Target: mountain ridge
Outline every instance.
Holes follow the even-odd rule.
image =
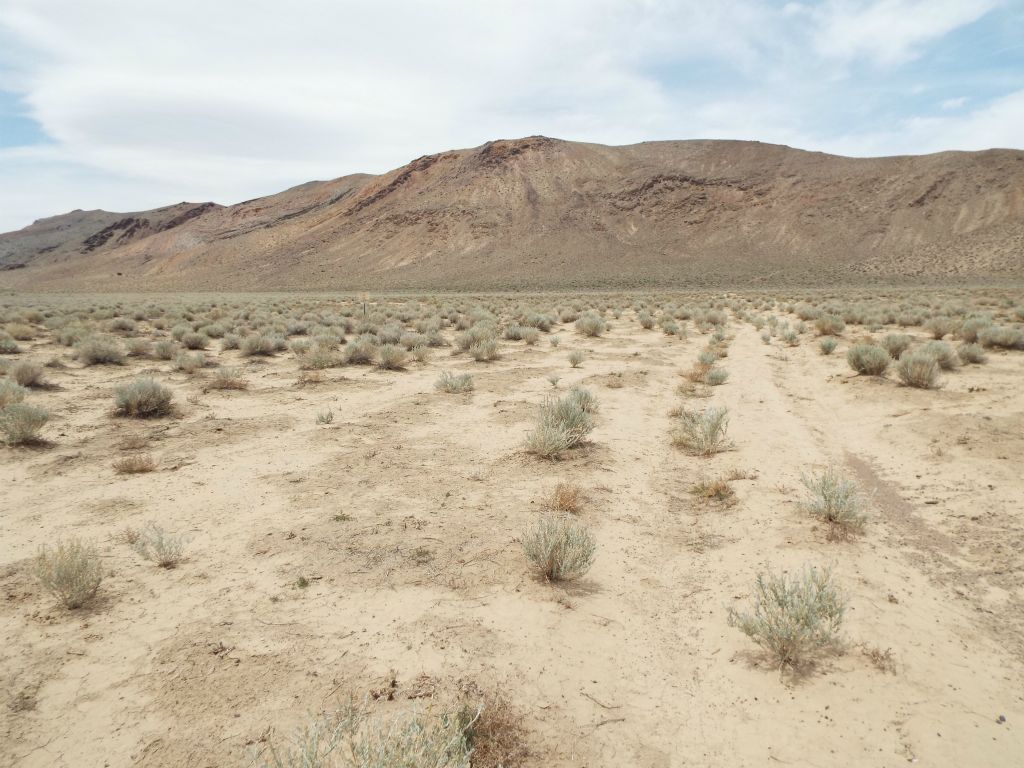
[[[1005,149],[879,158],[851,158],[757,142],[706,140],[648,142],[615,147],[532,136],[426,155],[380,175],[356,174],[301,184],[279,193],[228,206],[211,203],[183,203],[128,214],[81,210],[39,220],[21,231],[0,234],[0,287],[16,290],[373,289],[507,289],[553,287],[756,286],[770,281],[805,284],[1024,279],[1024,151]]]

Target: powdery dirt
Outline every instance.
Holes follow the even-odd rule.
[[[323,382],[301,386],[291,354],[251,364],[226,351],[209,356],[244,367],[248,392],[203,392],[204,375],[189,377],[154,361],[48,371],[56,388],[31,396],[54,413],[48,448],[0,449],[3,498],[0,519],[0,690],[0,764],[24,766],[233,766],[345,694],[384,690],[374,706],[387,713],[469,684],[501,688],[525,714],[533,766],[1009,766],[1024,756],[1024,524],[1019,503],[1024,494],[1024,354],[1004,353],[946,376],[944,389],[925,392],[851,374],[842,353],[823,358],[810,342],[794,348],[762,344],[753,328],[733,320],[727,383],[688,405],[728,405],[734,449],[710,458],[691,457],[670,446],[669,435],[681,372],[693,363],[704,339],[683,341],[639,328],[628,312],[604,338],[584,339],[564,330],[562,347],[502,342],[502,359],[484,366],[437,351],[429,362],[398,373],[351,367],[326,371]],[[850,596],[845,651],[799,674],[782,673],[725,620],[728,607],[745,603],[758,570],[800,567],[804,563],[831,564]],[[582,581],[555,587],[534,577],[517,541],[557,482],[574,481],[587,491],[582,516],[599,538],[597,563]],[[580,381],[591,388],[601,405],[591,444],[558,462],[537,461],[520,448],[554,372],[562,391]],[[38,588],[26,570],[39,545],[73,536],[97,541],[108,575],[95,606],[68,614]],[[836,543],[797,507],[802,473],[836,463],[871,491],[870,522],[864,537]],[[148,423],[110,417],[112,387],[149,368],[174,389],[180,416]],[[187,560],[166,571],[140,559],[119,535],[152,520],[188,538]],[[154,473],[121,477],[110,469],[128,435],[143,436],[160,465]],[[688,491],[699,476],[743,471],[734,506],[707,504]],[[440,369],[474,373],[475,392],[446,396],[432,387]],[[589,353],[581,369],[569,368],[566,353],[578,347]],[[865,650],[890,651],[892,667],[882,670]],[[334,423],[318,426],[315,413],[332,409]]]

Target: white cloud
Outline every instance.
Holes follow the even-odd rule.
[[[814,43],[817,51],[823,57],[848,61],[864,59],[879,65],[888,66],[903,63],[917,56],[923,44],[941,37],[958,28],[977,20],[997,6],[1000,0],[832,0],[816,8],[812,14],[816,27]]]
[[[1020,90],[995,100],[991,103],[959,114],[927,117],[911,117],[900,121],[890,130],[838,137],[830,141],[831,151],[856,156],[873,156],[903,154],[924,154],[954,149],[969,151],[997,148],[1020,148],[1024,115],[1024,90]]]
[[[944,100],[940,103],[940,108],[944,110],[953,110],[958,109],[966,104],[968,100],[967,97],[957,97]]]
[[[883,132],[829,138],[836,132],[823,117],[848,82],[848,63],[864,59],[891,67],[949,31],[977,18],[993,4],[984,0],[890,0],[776,4],[759,0],[440,0],[429,3],[392,0],[364,3],[341,0],[252,0],[244,4],[189,0],[158,4],[107,0],[5,0],[0,7],[0,88],[18,92],[53,144],[42,157],[0,151],[0,231],[76,206],[132,211],[180,200],[235,202],[316,178],[388,170],[424,153],[535,133],[612,144],[667,138],[748,138],[832,150],[857,146],[903,146],[902,137]]]

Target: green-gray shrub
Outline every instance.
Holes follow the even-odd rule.
[[[162,360],[170,360],[174,358],[177,353],[178,349],[176,342],[170,339],[161,339],[155,343],[153,353],[156,358]]]
[[[932,389],[937,387],[940,366],[935,357],[922,350],[908,350],[902,354],[896,366],[897,374],[903,384],[917,388]]]
[[[973,317],[965,320],[961,326],[960,331],[960,337],[964,342],[971,343],[977,342],[979,333],[985,329],[992,326],[992,321],[986,317]]]
[[[146,338],[133,338],[126,341],[127,351],[128,355],[134,357],[147,357],[152,354],[153,348],[152,342]]]
[[[597,402],[585,402],[586,398],[571,393],[563,398],[551,396],[544,401],[539,409],[537,424],[526,440],[526,450],[543,458],[556,458],[562,453],[581,444],[595,427],[590,415]]]
[[[580,367],[585,358],[585,354],[583,350],[577,350],[579,349],[570,351],[568,358],[571,367],[576,368]]]
[[[132,547],[143,559],[151,561],[160,567],[169,569],[175,567],[183,560],[186,543],[184,537],[168,533],[161,526],[151,523],[139,533],[139,535]]]
[[[352,365],[367,364],[372,363],[377,353],[376,340],[374,336],[367,335],[363,335],[348,341],[343,350],[343,358],[346,363]]]
[[[12,381],[4,379],[0,381],[0,409],[4,408],[11,404],[22,402],[29,392],[26,388]]]
[[[382,369],[391,370],[402,370],[408,359],[408,355],[404,347],[394,344],[386,344],[381,346],[378,352],[379,357],[377,365]]]
[[[247,356],[273,356],[278,349],[275,339],[269,335],[257,334],[244,337],[239,344],[240,355]]]
[[[804,475],[802,481],[808,493],[801,505],[804,511],[828,524],[833,535],[838,534],[862,533],[867,519],[863,509],[864,503],[859,485],[853,480],[843,475],[835,467],[830,467],[818,475]]]
[[[888,353],[892,359],[897,360],[911,345],[913,341],[912,337],[906,334],[888,334],[881,340],[881,345]]]
[[[191,332],[183,335],[180,340],[183,346],[191,350],[202,350],[207,347],[209,340],[207,336],[201,333],[195,332]]]
[[[987,356],[982,346],[976,343],[961,343],[957,349],[957,353],[962,363],[967,364],[984,364],[987,360]]]
[[[845,329],[845,323],[841,317],[831,314],[822,314],[815,321],[815,326],[819,334],[835,336],[841,334]]]
[[[781,667],[799,667],[818,652],[837,645],[846,607],[846,598],[833,580],[831,569],[805,568],[795,575],[759,573],[755,581],[752,604],[749,610],[740,612],[730,607],[728,614],[729,625],[736,627],[775,657]]]
[[[143,376],[116,388],[114,393],[115,411],[117,415],[136,418],[153,418],[165,416],[171,413],[173,396],[171,391],[150,377]]]
[[[992,326],[979,331],[977,339],[980,344],[986,348],[1020,349],[1024,349],[1024,331],[1014,327]]]
[[[435,388],[440,391],[448,393],[463,393],[472,391],[474,387],[473,376],[467,373],[459,374],[453,374],[447,371],[442,371],[435,383]]]
[[[0,333],[0,353],[5,354],[18,354],[21,350],[15,339],[14,339],[5,333]]]
[[[11,445],[29,445],[42,442],[41,431],[48,421],[50,416],[49,412],[45,409],[21,402],[14,402],[0,410],[0,431],[4,434],[6,442]]]
[[[465,716],[463,712],[445,710],[434,716],[417,711],[380,720],[369,718],[366,705],[349,702],[332,712],[318,717],[294,733],[287,745],[281,746],[271,741],[266,751],[259,757],[258,768],[471,768],[472,750],[467,741],[467,733],[476,721],[476,715]]]
[[[176,357],[174,361],[174,368],[189,374],[192,374],[206,366],[205,355],[201,352],[188,352],[182,351]]]
[[[672,443],[695,455],[708,456],[727,450],[732,445],[727,436],[729,419],[727,407],[710,407],[701,411],[681,411],[671,434]]]
[[[872,344],[858,343],[848,349],[847,360],[850,367],[858,373],[864,375],[883,376],[891,361],[889,353],[881,347]]]
[[[578,332],[586,336],[593,337],[600,337],[607,329],[607,325],[601,316],[595,313],[588,312],[577,319],[575,323],[575,327]]]
[[[822,355],[830,355],[834,352],[838,345],[838,340],[832,336],[827,336],[819,340],[819,350]]]
[[[85,365],[104,364],[123,364],[125,357],[125,353],[120,343],[115,339],[110,337],[94,335],[83,338],[75,344],[75,354],[77,359]]]
[[[940,368],[944,370],[954,370],[960,366],[960,360],[953,348],[949,343],[941,341],[929,341],[921,347],[919,351],[923,354],[929,355],[933,357]]]
[[[593,564],[596,550],[596,542],[590,530],[582,523],[566,515],[545,515],[522,535],[522,545],[527,557],[545,578],[553,581],[572,580],[585,574]]]
[[[23,387],[41,387],[45,386],[44,375],[44,369],[42,365],[31,361],[26,360],[17,362],[9,369],[8,374],[11,379],[19,385]]]
[[[940,340],[945,336],[952,333],[957,330],[958,324],[955,320],[944,316],[935,316],[927,320],[924,324],[924,329],[932,335],[934,340]]]
[[[711,386],[716,386],[724,384],[728,380],[729,374],[728,370],[720,367],[711,367],[704,375],[704,384]]]
[[[45,544],[40,550],[34,562],[33,572],[39,583],[68,609],[75,609],[85,605],[94,598],[103,579],[103,568],[98,554],[93,546],[85,544],[75,538],[66,542],[58,541],[52,550]]]
[[[496,339],[491,337],[487,337],[482,339],[471,345],[468,351],[471,357],[478,362],[488,362],[497,359],[499,355],[498,350],[498,343]]]

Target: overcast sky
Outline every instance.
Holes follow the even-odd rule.
[[[78,208],[133,211],[185,200],[230,203],[274,192],[308,180],[389,170],[423,154],[533,134],[613,144],[662,139],[713,138],[751,139],[856,156],[1024,146],[1024,0],[829,0],[825,2],[768,2],[761,0],[421,0],[272,0],[0,0],[0,232],[21,227],[38,218]]]

